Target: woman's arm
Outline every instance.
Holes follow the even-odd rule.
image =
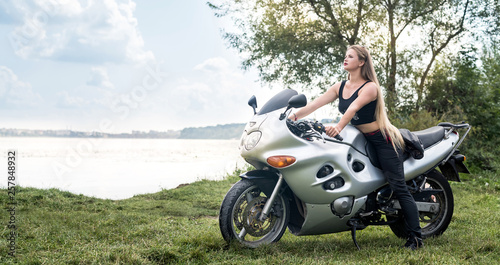
[[[331,126],[326,126],[326,134],[331,137],[339,134],[343,129],[351,120],[354,116],[361,108],[377,98],[378,91],[375,83],[371,82],[358,92],[358,98],[352,102],[338,123],[335,127]]]
[[[296,112],[294,114],[292,113],[289,117],[289,119],[296,120],[303,118],[310,114],[319,108],[337,99],[338,97],[338,93],[340,86],[341,83],[337,83],[331,87],[323,94],[322,95],[311,102],[310,102],[304,107],[300,109]]]

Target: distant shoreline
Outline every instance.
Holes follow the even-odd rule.
[[[166,138],[175,139],[179,137],[181,131],[169,131],[165,132],[151,131],[147,132],[137,131],[132,131],[132,133],[119,133],[115,134],[111,133],[93,132],[87,132],[68,130],[39,130],[17,129],[0,129],[0,137],[45,137],[78,138]]]
[[[138,139],[237,139],[240,137],[245,125],[243,124],[227,124],[225,125],[221,125],[202,127],[191,127],[180,130],[157,131],[153,130],[147,131],[133,131],[130,133],[108,133],[92,131],[93,132],[88,132],[68,130],[47,130],[25,129],[0,128],[0,137],[44,137],[77,138],[118,138],[123,139],[127,138]]]

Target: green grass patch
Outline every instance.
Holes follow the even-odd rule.
[[[7,227],[9,215],[6,209],[0,216],[0,230],[2,238],[0,242],[0,264],[494,264],[500,260],[500,185],[496,174],[489,172],[481,172],[470,176],[462,175],[463,183],[451,182],[455,200],[455,212],[449,228],[442,236],[426,240],[424,249],[413,252],[399,248],[405,242],[393,235],[388,227],[370,227],[358,232],[358,241],[362,249],[358,251],[352,242],[349,232],[317,236],[296,237],[287,232],[280,242],[255,249],[248,249],[235,244],[227,245],[220,234],[217,216],[220,204],[227,190],[238,180],[237,173],[221,181],[201,181],[170,190],[165,190],[152,194],[139,195],[129,199],[116,201],[93,198],[53,189],[43,190],[28,188],[17,188],[16,198],[18,204],[16,210],[17,237],[16,241],[16,258],[8,256],[7,239],[11,230]],[[4,188],[0,193],[0,205],[5,209],[9,201],[7,192]]]

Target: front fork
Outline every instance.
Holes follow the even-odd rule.
[[[278,195],[280,190],[283,183],[283,177],[280,173],[279,176],[279,178],[275,186],[271,195],[268,199],[263,209],[260,217],[259,218],[260,221],[265,221],[267,218],[276,198]]]

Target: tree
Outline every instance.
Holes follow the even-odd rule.
[[[352,0],[348,1],[334,0],[283,0],[279,1],[263,0],[221,0],[216,3],[209,3],[218,16],[232,16],[240,31],[236,32],[226,32],[224,37],[230,45],[247,56],[243,63],[243,68],[257,67],[262,81],[269,83],[278,81],[289,87],[298,84],[310,89],[319,86],[324,90],[329,86],[332,78],[338,79],[343,73],[339,65],[349,44],[366,44],[378,62],[376,66],[382,86],[385,87],[387,108],[391,111],[396,109],[398,101],[398,86],[412,87],[417,96],[416,104],[422,102],[425,83],[436,59],[450,43],[457,40],[479,18],[491,17],[492,13],[471,12],[471,2],[475,7],[483,5],[484,1],[494,2],[498,0]]]
[[[500,145],[500,140],[497,135],[500,127],[500,54],[495,48],[482,54],[483,59],[479,65],[477,48],[466,46],[448,60],[439,62],[434,72],[429,76],[428,85],[429,92],[421,105],[423,111],[434,113],[448,121],[458,122],[464,121],[472,125],[472,131],[463,147],[468,155],[468,159],[483,169],[495,169],[495,163],[500,155],[500,150],[494,147]]]
[[[427,29],[424,27],[423,32],[428,36],[427,43],[428,43],[427,48],[430,52],[430,59],[420,75],[420,79],[417,85],[417,95],[416,108],[418,110],[423,98],[423,93],[425,82],[433,65],[433,64],[437,57],[450,43],[453,40],[460,35],[466,30],[465,23],[469,8],[469,0],[465,0],[464,6],[458,5],[452,1],[443,1],[442,8],[436,12],[432,16],[427,15],[422,18],[432,22]],[[457,3],[461,4],[459,0]]]
[[[435,13],[442,8],[446,0],[429,1],[423,0],[404,1],[394,0],[382,0],[381,2],[386,12],[386,20],[382,22],[387,27],[389,34],[387,48],[387,62],[385,68],[386,77],[385,81],[386,87],[386,100],[389,111],[394,110],[398,100],[396,88],[396,82],[398,75],[398,57],[397,48],[398,41],[404,32],[409,29],[418,30],[429,22],[424,18],[431,17]],[[423,52],[406,53],[406,54],[421,55]],[[428,69],[433,64],[431,60]],[[415,46],[411,49],[415,49],[419,46]],[[412,57],[411,58],[405,62],[411,61]]]
[[[254,66],[259,70],[261,79],[265,82],[281,81],[286,85],[302,84],[311,87],[319,85],[325,85],[327,79],[340,74],[339,68],[335,67],[342,59],[348,46],[357,43],[363,26],[361,23],[370,20],[364,18],[371,14],[361,0],[357,2],[357,13],[343,12],[348,7],[340,2],[336,9],[326,1],[301,1],[297,0],[281,1],[268,1],[262,0],[250,1],[227,1],[220,5],[210,4],[216,10],[218,15],[236,14],[241,17],[234,19],[240,29],[240,33],[225,33],[224,38],[228,40],[229,44],[240,52],[248,55],[243,64],[243,68],[247,69]]]

